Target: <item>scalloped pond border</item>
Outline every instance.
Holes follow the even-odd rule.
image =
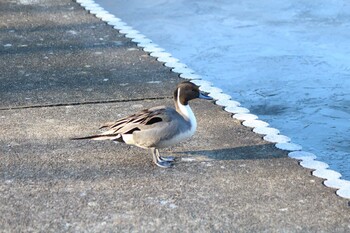
[[[212,83],[202,79],[203,78],[185,64],[181,63],[179,59],[175,58],[167,52],[138,31],[129,26],[123,21],[107,11],[92,0],[74,0],[89,12],[105,22],[134,42],[146,52],[169,68],[174,72],[179,74],[179,77],[190,80],[199,86],[202,91],[208,92],[211,97],[215,100],[216,104],[223,107],[225,111],[233,114],[233,118],[241,121],[244,126],[252,128],[253,132],[263,135],[263,140],[274,143],[277,148],[282,150],[289,151],[288,157],[299,160],[301,166],[313,170],[311,175],[324,179],[323,185],[332,188],[337,189],[336,194],[341,197],[350,199],[350,181],[341,179],[341,173],[328,169],[329,165],[323,162],[316,160],[316,155],[302,150],[302,146],[292,143],[290,137],[280,134],[280,130],[270,127],[268,123],[258,119],[258,116],[250,113],[249,109],[242,107],[240,103],[232,99],[230,95],[225,94],[220,88],[214,87]]]

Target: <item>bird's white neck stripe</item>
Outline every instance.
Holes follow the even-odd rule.
[[[197,124],[195,116],[192,110],[189,105],[190,104],[184,105],[180,102],[180,87],[178,90],[177,100],[177,104],[181,114],[183,115],[185,119],[189,121],[191,125],[191,130],[196,130]]]

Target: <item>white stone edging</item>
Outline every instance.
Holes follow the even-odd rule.
[[[194,70],[190,69],[187,65],[182,63],[167,52],[138,31],[127,25],[125,22],[106,11],[92,0],[74,0],[92,14],[105,22],[134,42],[146,52],[150,53],[150,56],[155,57],[158,61],[163,62],[165,66],[170,68],[173,72],[178,73],[181,78],[187,79],[199,86],[202,91],[207,92],[215,100],[217,105],[222,106],[224,110],[233,114],[233,118],[241,121],[244,126],[252,128],[253,132],[263,135],[263,139],[269,142],[275,143],[276,147],[282,150],[289,151],[288,157],[299,160],[301,166],[313,170],[312,175],[324,179],[324,185],[331,188],[337,189],[336,194],[341,197],[350,199],[350,181],[341,179],[341,174],[333,170],[328,169],[328,164],[316,160],[316,156],[311,153],[303,151],[300,145],[292,143],[290,138],[281,134],[279,130],[274,128],[269,127],[269,123],[259,120],[257,115],[251,114],[247,108],[241,107],[240,103],[232,99],[230,95],[225,94],[220,88],[214,87],[212,83],[202,79],[200,75],[196,74]]]

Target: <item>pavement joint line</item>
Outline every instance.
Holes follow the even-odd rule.
[[[157,97],[137,98],[133,99],[115,100],[111,100],[93,101],[75,102],[67,103],[47,104],[36,105],[22,106],[0,108],[0,111],[18,110],[25,109],[46,108],[57,107],[59,107],[76,106],[83,105],[106,104],[111,103],[122,103],[138,101],[156,100],[160,100],[171,99],[174,97],[168,96],[159,96],[161,97]]]
[[[195,72],[182,63],[179,59],[175,58],[169,53],[165,51],[165,49],[161,48],[151,40],[147,38],[132,27],[128,25],[119,18],[116,17],[94,2],[94,0],[74,0],[79,4],[87,11],[91,14],[110,25],[132,41],[136,43],[138,47],[140,47],[165,65],[167,63],[171,63],[172,71],[179,73],[180,77],[187,79],[187,78],[200,87],[201,90],[210,93],[209,96],[213,97],[216,101],[231,101],[231,96],[227,99],[222,90],[213,86],[213,84],[205,80],[201,79],[200,75],[196,75],[194,81],[191,77]],[[318,172],[311,174],[317,177],[325,179],[330,182],[328,185],[324,183],[325,186],[338,189],[335,193],[339,196],[350,200],[350,181],[328,176],[334,171],[327,168],[327,172],[323,172],[324,167],[320,166],[320,162],[315,159],[311,159],[307,158],[306,161],[297,157],[301,156],[302,158],[304,153],[311,153],[303,151],[301,146],[291,142],[290,138],[279,133],[274,132],[270,132],[264,136],[263,140],[270,142],[275,143],[276,148],[289,152],[288,157],[299,160],[299,164],[304,168],[303,164],[309,164],[306,168],[310,168]],[[237,103],[224,103],[222,105],[227,112],[233,113],[232,117],[236,119],[236,115],[240,115],[242,117],[239,119],[242,123],[256,116],[251,114],[249,110],[245,108],[237,106]],[[249,122],[254,124],[253,130],[257,128],[272,129],[267,122],[267,126],[259,127],[257,126],[257,122]],[[257,118],[252,121],[259,121],[259,124],[264,123]],[[188,69],[187,71],[183,70],[177,72],[176,69]],[[117,24],[112,20],[117,19]],[[190,74],[190,78],[186,76]],[[229,107],[229,111],[226,110]]]

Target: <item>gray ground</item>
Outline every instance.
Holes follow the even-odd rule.
[[[296,160],[289,159],[285,152],[278,150],[232,118],[219,107],[207,101],[193,101],[192,105],[198,120],[198,131],[192,140],[162,152],[179,157],[173,169],[162,169],[152,165],[150,153],[146,150],[110,142],[68,141],[68,137],[88,135],[95,132],[100,124],[148,107],[165,104],[172,105],[171,94],[179,78],[167,68],[144,52],[109,26],[89,14],[75,3],[68,0],[8,1],[0,0],[0,71],[0,109],[0,231],[5,232],[245,232],[350,232],[350,226],[348,201],[335,195],[334,190],[324,187],[321,180],[310,175],[310,170],[301,168]]]

